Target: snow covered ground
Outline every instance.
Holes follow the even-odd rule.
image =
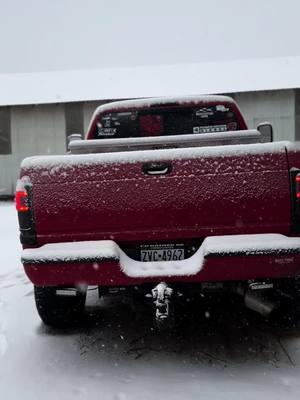
[[[101,302],[95,297],[96,291],[89,293],[85,327],[62,332],[43,326],[35,310],[32,287],[25,275],[19,261],[20,249],[14,205],[3,201],[0,205],[0,252],[2,260],[0,270],[0,400],[69,399],[108,399],[117,400],[140,399],[244,399],[298,399],[300,395],[300,328],[271,328],[259,318],[241,309],[232,310],[232,306],[223,307],[219,313],[207,318],[186,317],[181,326],[169,335],[156,335],[151,329],[151,319],[146,317],[135,320],[127,307],[116,302]]]

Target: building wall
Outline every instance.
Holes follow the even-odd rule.
[[[295,90],[279,90],[277,91],[268,91],[256,92],[238,93],[233,96],[239,105],[247,121],[249,128],[255,128],[259,123],[268,121],[273,125],[274,135],[274,140],[295,140]]]
[[[16,181],[18,176],[20,163],[22,159],[28,156],[42,154],[62,154],[66,152],[66,142],[67,130],[73,129],[78,133],[85,133],[88,127],[91,116],[98,106],[109,101],[95,101],[72,104],[59,104],[24,106],[18,106],[10,107],[11,119],[10,123],[11,137],[11,154],[0,155],[0,197],[4,195],[13,195]],[[274,128],[274,140],[300,140],[300,90],[281,90],[279,91],[238,93],[233,95],[240,107],[250,128],[255,128],[259,122],[270,121]],[[78,109],[83,120],[75,122],[78,118]]]
[[[296,89],[298,90],[295,90],[295,140],[300,141],[300,89]]]
[[[64,113],[64,105],[17,106],[11,108],[11,147],[12,153],[7,155],[0,155],[0,195],[10,195],[14,193],[15,186],[19,171],[21,161],[28,156],[43,154],[57,154],[66,152],[65,122]]]

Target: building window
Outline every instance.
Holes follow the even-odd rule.
[[[8,107],[0,107],[0,155],[4,155],[11,154],[11,115],[10,108]]]
[[[83,103],[73,102],[75,103],[66,103],[65,106],[65,113],[66,131],[66,135],[67,137],[72,134],[77,133],[83,134],[84,129],[83,124]]]

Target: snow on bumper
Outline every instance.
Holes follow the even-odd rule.
[[[185,260],[173,261],[142,262],[130,259],[114,241],[94,241],[47,244],[38,248],[23,250],[22,261],[29,277],[33,282],[37,283],[36,275],[45,273],[52,268],[51,274],[46,275],[43,282],[47,282],[48,277],[53,285],[54,274],[61,274],[59,282],[64,282],[62,274],[68,274],[68,284],[73,273],[77,277],[73,279],[78,281],[80,272],[80,280],[90,283],[109,284],[109,280],[115,284],[123,284],[135,281],[126,278],[185,277],[197,277],[197,280],[249,279],[257,277],[278,277],[300,275],[300,238],[292,238],[279,234],[258,234],[256,235],[242,235],[207,237],[194,255]],[[93,273],[98,274],[99,283],[95,277],[89,279],[85,274],[90,275],[88,267],[94,269]]]

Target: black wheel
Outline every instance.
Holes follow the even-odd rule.
[[[86,290],[79,290],[75,288],[45,287],[46,286],[35,286],[34,289],[35,300],[38,313],[43,322],[47,325],[60,328],[72,327],[78,325],[82,319],[84,312],[86,296]]]

